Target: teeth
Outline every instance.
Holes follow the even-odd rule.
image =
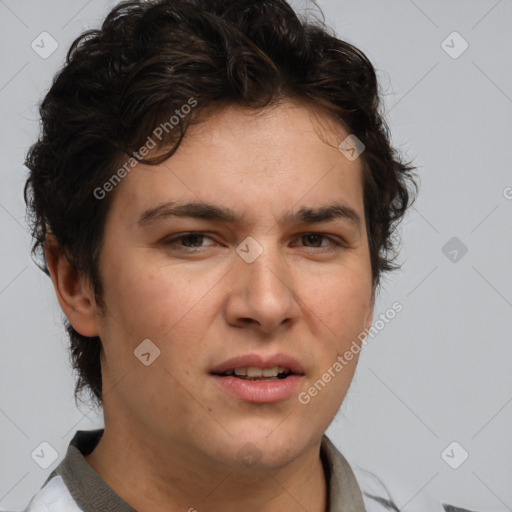
[[[286,368],[281,367],[263,368],[265,369],[254,367],[246,367],[244,368],[236,368],[233,370],[235,375],[239,376],[256,377],[277,377],[281,373],[289,373],[290,371]],[[232,373],[230,372],[226,372],[227,374]]]
[[[249,367],[248,366],[246,375],[249,377],[262,377],[263,375],[263,370],[259,368],[253,367]]]

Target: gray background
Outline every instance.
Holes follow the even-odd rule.
[[[383,88],[394,144],[421,169],[420,197],[403,224],[401,261],[404,269],[387,278],[376,307],[375,318],[398,300],[404,309],[365,346],[351,390],[328,433],[350,462],[378,474],[388,486],[399,507],[410,512],[430,509],[442,501],[484,511],[512,510],[512,338],[512,2],[508,0],[455,1],[397,0],[385,2],[324,0],[319,3],[338,36],[360,47],[375,65]],[[76,409],[61,313],[49,279],[29,259],[30,238],[25,225],[22,192],[26,171],[22,162],[38,131],[37,106],[73,39],[84,29],[96,26],[115,2],[98,1],[28,1],[0,0],[1,47],[0,104],[1,111],[0,266],[1,357],[0,388],[0,508],[22,509],[58,462],[43,470],[30,457],[43,440],[51,444],[62,457],[74,430],[101,427],[101,419],[85,405]],[[58,49],[44,60],[30,46],[44,30],[58,42]],[[452,465],[460,459],[463,448],[470,456],[457,470],[448,465],[440,454],[454,440],[462,447],[449,452]],[[470,47],[455,59],[448,52],[460,52],[462,41],[453,36],[442,42],[456,30]],[[443,248],[452,237],[458,237],[453,247]]]

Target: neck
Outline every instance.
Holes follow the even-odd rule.
[[[118,424],[109,424],[95,450],[85,458],[87,462],[109,486],[112,490],[139,512],[188,511],[231,512],[243,510],[249,512],[290,512],[302,509],[311,512],[325,512],[327,491],[324,472],[320,456],[320,439],[315,446],[306,450],[284,467],[259,469],[223,463],[197,452],[180,442],[166,442],[165,446],[151,440],[140,443],[141,437],[132,437],[129,430],[116,428]]]

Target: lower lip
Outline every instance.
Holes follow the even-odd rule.
[[[250,381],[230,376],[222,377],[217,375],[213,375],[217,383],[225,390],[237,398],[246,402],[261,403],[273,403],[284,400],[288,398],[297,391],[303,376],[299,375],[290,375],[284,379],[263,381]]]

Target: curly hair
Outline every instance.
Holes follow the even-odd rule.
[[[298,16],[285,0],[150,0],[122,2],[109,13],[100,29],[86,31],[72,43],[65,62],[40,105],[42,127],[39,139],[29,150],[26,162],[29,172],[24,192],[33,238],[32,254],[39,257],[39,267],[49,275],[44,253],[47,235],[52,234],[75,268],[91,282],[98,305],[103,306],[102,287],[98,265],[106,217],[114,192],[99,200],[94,191],[111,178],[115,169],[129,157],[148,164],[157,164],[172,156],[179,146],[190,124],[198,122],[213,109],[232,104],[259,110],[284,99],[294,99],[327,111],[363,143],[364,200],[374,293],[384,272],[398,269],[395,228],[415,198],[409,183],[417,190],[411,163],[405,163],[390,142],[390,132],[383,115],[379,89],[374,67],[362,51],[335,36],[323,21]],[[82,336],[66,320],[72,363],[77,376],[75,394],[88,390],[93,400],[102,405],[101,339]],[[136,153],[157,126],[192,99],[197,103],[190,115],[177,117],[176,129],[163,131],[159,146],[163,152],[158,158],[144,159]]]

